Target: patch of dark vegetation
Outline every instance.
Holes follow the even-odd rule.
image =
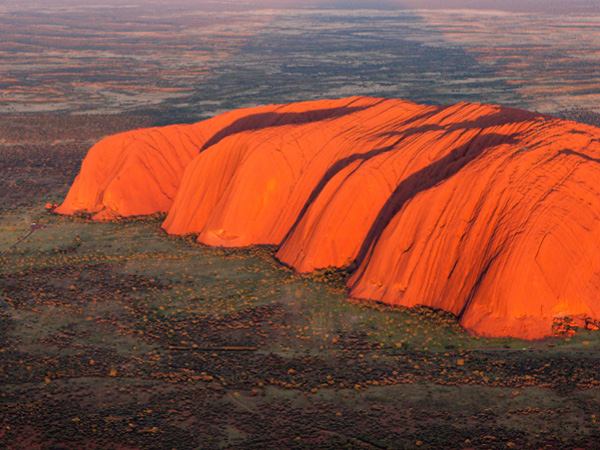
[[[102,138],[120,131],[152,125],[154,118],[131,115],[89,115],[47,114],[2,114],[0,118],[2,137],[0,144],[0,200],[4,209],[16,209],[31,206],[33,201],[57,203],[61,201],[78,173],[83,159],[92,145]]]
[[[146,277],[132,274],[124,275],[117,272],[115,267],[108,264],[91,264],[79,266],[68,266],[28,270],[28,271],[10,274],[0,274],[1,291],[5,299],[14,307],[21,309],[33,308],[48,305],[55,307],[75,308],[89,303],[108,302],[132,302],[130,294],[138,289],[155,290],[160,291],[171,287]],[[87,284],[91,280],[100,281],[92,287]],[[62,253],[72,253],[62,251],[60,247],[55,252]]]
[[[566,120],[569,120],[590,125],[600,127],[600,114],[597,113],[584,108],[574,108],[572,109],[564,110],[557,113],[556,117]]]

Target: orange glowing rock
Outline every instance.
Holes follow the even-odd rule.
[[[224,135],[244,130],[250,130],[255,124],[246,118],[250,113],[261,114],[265,123],[276,121],[279,116],[269,114],[277,106],[269,106],[229,112],[193,125],[175,125],[158,128],[140,129],[122,133],[103,139],[91,148],[82,165],[81,170],[65,200],[54,212],[67,215],[78,213],[91,214],[94,220],[116,219],[123,217],[146,215],[169,211],[178,188],[185,168],[202,149],[210,146]]]
[[[444,107],[420,105],[400,100],[354,97],[238,110],[192,125],[139,130],[105,139],[92,148],[65,202],[56,211],[67,215],[82,209],[100,218],[168,212],[163,228],[173,234],[197,233],[199,242],[216,246],[278,245],[277,259],[303,273],[326,267],[346,267],[352,272],[347,285],[351,297],[404,306],[422,305],[454,313],[465,328],[479,334],[533,339],[551,335],[553,320],[574,315],[594,325],[600,318],[600,186],[600,129],[510,108],[466,103]]]
[[[104,139],[91,148],[82,165],[81,171],[76,179],[65,200],[55,211],[60,214],[71,214],[78,212],[93,214],[96,220],[116,218],[122,216],[142,215],[168,211],[176,194],[184,168],[198,152],[198,146],[203,144],[201,136],[197,136],[191,126],[181,126],[136,130],[115,135]]]

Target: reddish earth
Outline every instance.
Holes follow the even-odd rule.
[[[87,212],[98,220],[168,211],[163,228],[171,234],[197,233],[199,242],[217,246],[278,245],[277,259],[303,273],[328,266],[349,268],[349,296],[403,306],[423,305],[455,314],[466,329],[487,336],[510,336],[533,339],[550,335],[555,320],[574,315],[591,324],[600,318],[600,187],[600,129],[511,108],[465,103],[449,106],[426,106],[400,100],[356,97],[237,110],[196,124],[133,131],[106,138],[91,149],[74,184],[57,213]]]

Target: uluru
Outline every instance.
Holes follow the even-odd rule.
[[[60,214],[87,213],[96,221],[168,212],[162,227],[168,234],[196,234],[198,242],[214,246],[239,247],[261,244],[277,245],[277,259],[301,273],[332,267],[348,270],[348,297],[406,307],[420,305],[453,313],[464,328],[478,335],[535,339],[551,335],[554,321],[572,315],[595,322],[600,316],[600,129],[508,107],[468,103],[445,106],[430,106],[397,99],[354,97],[240,109],[194,124],[135,130],[105,138],[90,150],[63,204],[54,210]]]

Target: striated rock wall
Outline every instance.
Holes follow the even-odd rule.
[[[101,219],[169,211],[162,228],[173,234],[197,233],[199,242],[217,246],[278,245],[277,259],[303,273],[326,267],[346,267],[352,272],[347,284],[352,297],[405,306],[424,305],[454,313],[464,327],[478,334],[536,339],[551,334],[553,319],[571,315],[600,320],[600,133],[600,129],[510,108],[466,103],[449,106],[426,106],[400,100],[355,97],[237,110],[197,124],[134,131],[107,138],[92,148],[59,213],[88,212]]]

